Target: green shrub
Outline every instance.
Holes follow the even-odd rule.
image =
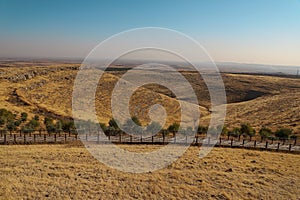
[[[119,129],[117,122],[113,117],[109,122],[109,126],[115,128],[115,129]]]
[[[28,114],[26,112],[22,112],[21,115],[21,119],[19,119],[23,122],[25,122],[27,120]]]
[[[241,126],[240,130],[242,135],[248,136],[250,137],[255,136],[255,132],[256,133],[254,129],[248,124],[241,124]]]
[[[178,132],[180,127],[181,126],[177,123],[173,123],[173,124],[169,126],[167,130],[170,132]]]
[[[262,127],[259,132],[259,135],[263,138],[267,138],[271,137],[273,133],[272,132],[269,128],[263,127]]]
[[[290,135],[292,134],[292,130],[287,128],[281,128],[277,130],[276,129],[275,136],[282,139],[287,139],[289,136]]]

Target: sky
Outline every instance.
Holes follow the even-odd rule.
[[[49,58],[84,58],[98,43],[115,34],[132,28],[149,27],[160,27],[172,29],[183,33],[193,38],[201,44],[215,61],[226,62],[255,63],[277,65],[295,65],[300,66],[300,0],[294,0],[204,0],[192,0],[188,1],[178,0],[133,0],[113,1],[39,0],[0,0],[0,57],[22,58],[26,57]]]

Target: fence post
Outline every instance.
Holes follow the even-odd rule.
[[[4,145],[6,142],[6,133],[4,133]]]
[[[14,134],[14,143],[16,143],[16,134]]]
[[[163,132],[163,145],[165,142],[165,134]]]
[[[196,145],[198,145],[198,135],[195,136],[196,141]]]
[[[57,138],[57,134],[55,132],[54,137],[54,142],[56,143]]]
[[[154,142],[154,136],[152,136],[152,145]]]
[[[278,142],[277,149],[278,152],[279,150],[280,142]]]
[[[119,134],[119,141],[121,144],[121,134]]]
[[[174,134],[174,143],[176,143],[176,134]]]
[[[292,144],[289,144],[289,151],[291,151],[291,148]]]
[[[265,149],[269,148],[268,147],[268,141],[266,141]]]
[[[208,147],[210,144],[210,137],[208,137]]]
[[[231,148],[233,145],[233,138],[231,138]]]
[[[219,142],[219,146],[221,146],[222,140],[222,138],[220,136]]]
[[[256,148],[256,139],[254,142],[254,148]]]
[[[34,139],[34,144],[36,141],[36,134],[33,135]]]
[[[297,139],[296,137],[294,140],[294,147],[296,145]]]
[[[245,139],[244,138],[242,144],[244,147],[245,141]]]
[[[274,138],[272,138],[272,145],[274,141]]]
[[[26,134],[24,132],[24,143],[26,143]]]
[[[45,133],[44,136],[44,142],[46,143],[47,140],[46,139],[47,135]]]
[[[132,144],[132,135],[130,135],[130,141]]]

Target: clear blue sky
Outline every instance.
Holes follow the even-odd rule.
[[[296,0],[210,0],[202,1],[198,0],[192,1],[162,0],[158,1],[134,0],[113,1],[39,0],[0,0],[0,57],[83,57],[98,43],[111,35],[127,29],[149,26],[155,26],[169,28],[182,32],[194,38],[202,44],[216,61],[224,61],[256,63],[292,65],[300,65],[300,2]]]

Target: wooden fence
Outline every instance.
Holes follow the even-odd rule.
[[[180,134],[176,134],[165,136],[161,134],[147,137],[145,136],[134,136],[125,134],[121,134],[112,136],[106,136],[98,132],[92,133],[75,134],[75,131],[50,133],[44,130],[37,131],[34,131],[30,133],[24,133],[20,131],[11,132],[7,131],[0,131],[0,144],[31,144],[54,143],[66,143],[79,140],[90,143],[105,144],[111,142],[117,144],[143,144],[164,145],[171,143],[181,145],[187,145],[189,144],[199,146],[213,146],[222,147],[241,148],[256,149],[277,151],[298,152],[300,153],[300,142],[296,139],[272,139],[239,137],[240,138],[229,137],[209,138],[205,138],[205,135],[198,135],[189,142],[190,137]]]
[[[66,132],[49,133],[46,131],[41,130],[37,131],[34,131],[30,133],[25,133],[21,131],[13,132],[5,131],[1,130],[3,131],[0,131],[0,144],[30,144],[51,143],[64,143],[71,142],[78,139],[78,135],[76,134],[71,133],[71,131],[66,133]]]

